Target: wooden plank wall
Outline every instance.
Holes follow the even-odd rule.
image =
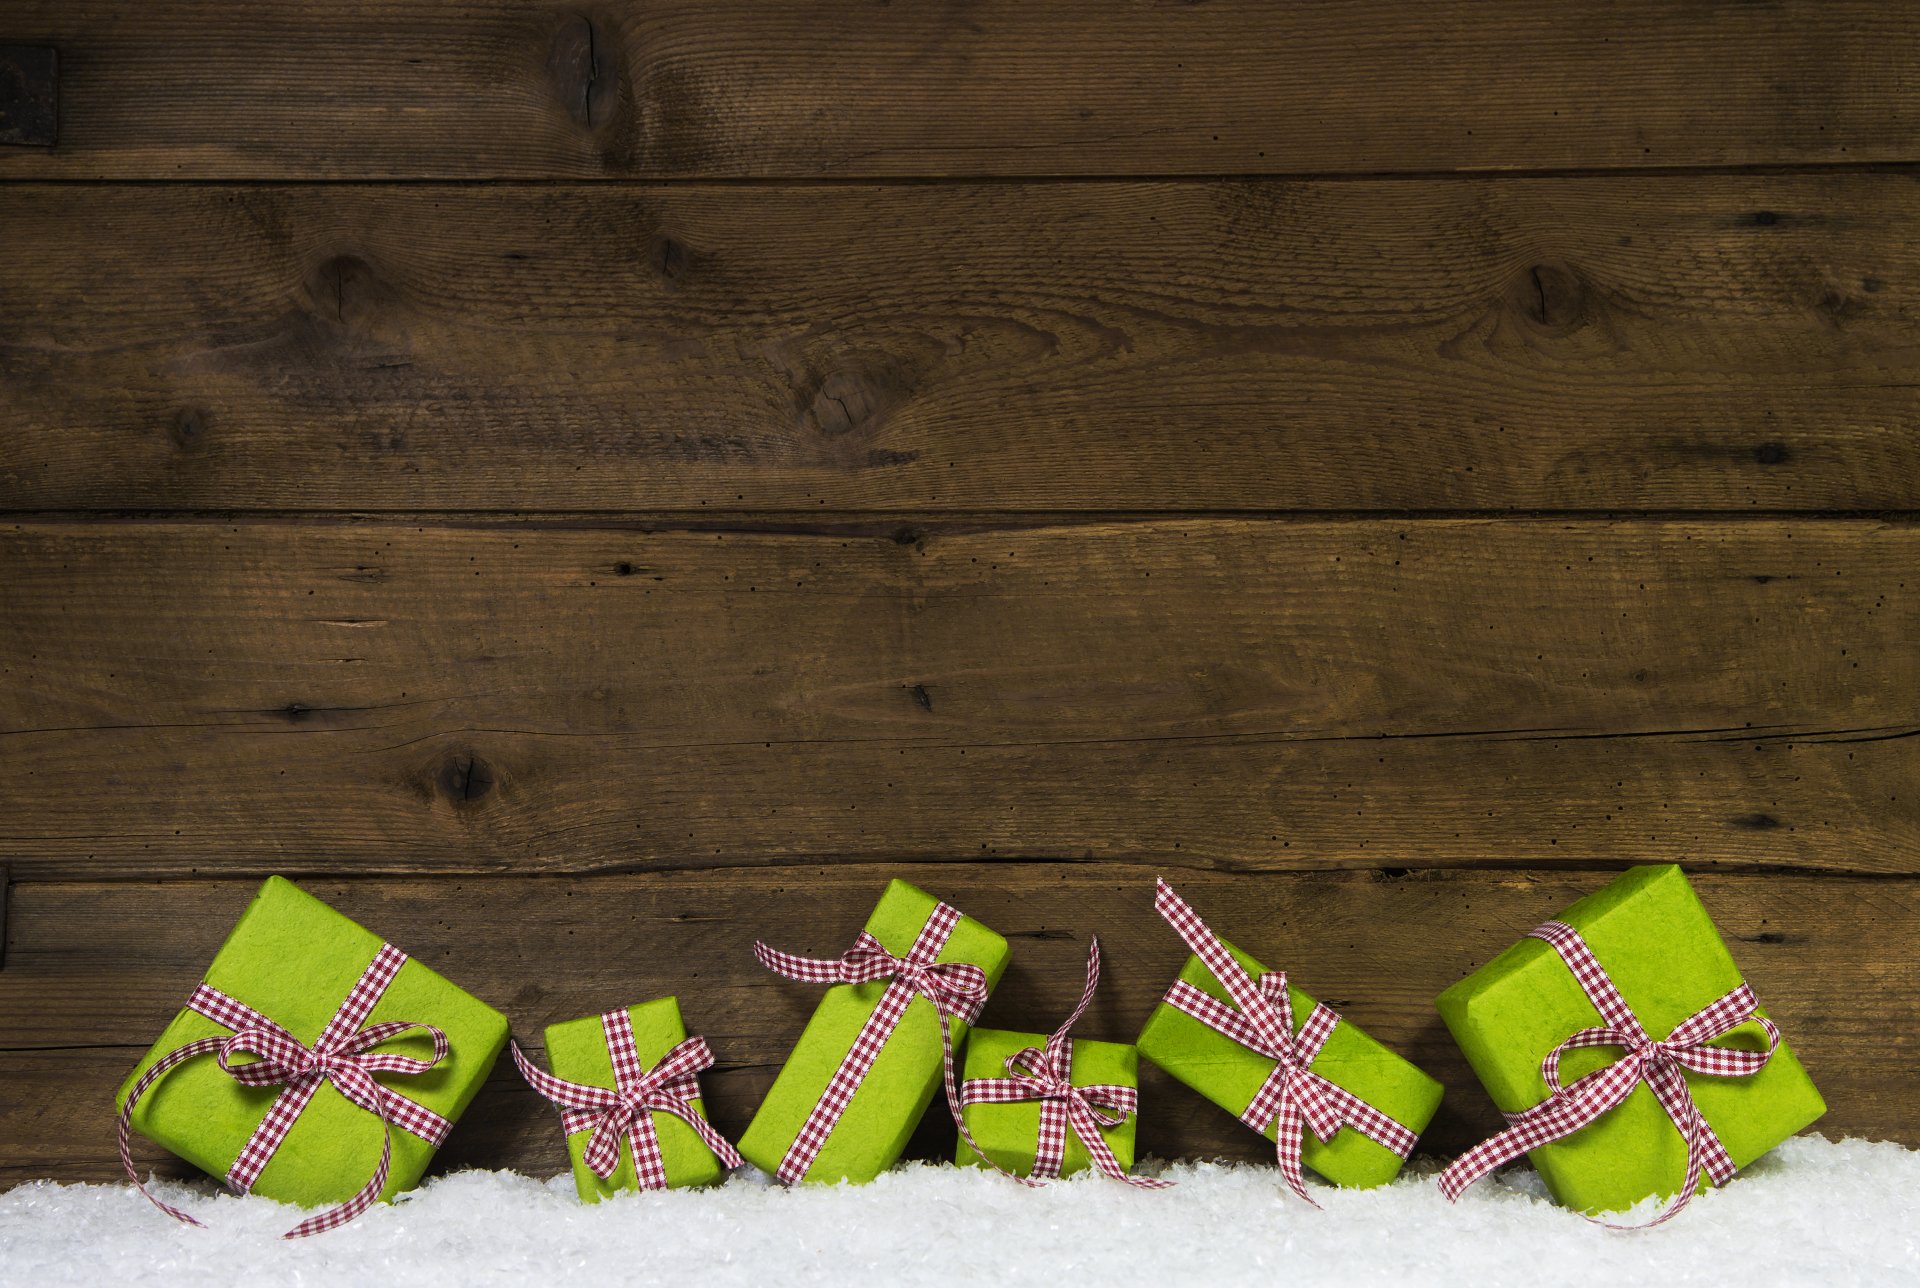
[[[888,875],[907,874],[1011,934],[1017,959],[988,1021],[1044,1029],[1072,1000],[1089,930],[1108,939],[1109,973],[1089,1034],[1130,1036],[1179,959],[1149,908],[1153,874],[1173,875],[1223,932],[1274,961],[1449,1083],[1428,1147],[1455,1150],[1495,1119],[1430,1008],[1432,995],[1541,919],[1634,861],[1683,861],[1833,1106],[1825,1130],[1920,1143],[1920,612],[1920,212],[1913,9],[1849,0],[1754,5],[1278,4],[598,2],[351,0],[321,9],[233,0],[0,0],[0,47],[57,51],[58,142],[0,150],[0,1182],[114,1175],[109,1092],[186,993],[261,874],[285,872],[504,1008],[528,1040],[548,1021],[673,991],[720,1056],[709,1099],[724,1127],[743,1127],[812,1000],[752,965],[751,940],[836,952]],[[442,1165],[563,1167],[552,1116],[505,1073],[451,1141]],[[1247,1132],[1151,1075],[1142,1142],[1155,1153],[1258,1157]],[[36,70],[0,82],[35,122],[55,98]]]

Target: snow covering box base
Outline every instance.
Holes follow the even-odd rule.
[[[968,1284],[1350,1284],[1728,1284],[1920,1283],[1920,1235],[1912,1216],[1920,1196],[1920,1153],[1889,1144],[1795,1138],[1745,1171],[1728,1188],[1703,1195],[1674,1224],[1639,1234],[1610,1233],[1553,1204],[1526,1168],[1485,1182],[1452,1207],[1434,1191],[1431,1166],[1415,1167],[1389,1187],[1365,1192],[1318,1187],[1319,1213],[1286,1195],[1274,1169],[1187,1163],[1166,1169],[1178,1188],[1148,1194],[1088,1175],[1033,1192],[981,1170],[916,1165],[883,1175],[872,1185],[779,1189],[744,1175],[712,1190],[618,1195],[598,1205],[581,1205],[567,1176],[541,1182],[510,1173],[465,1172],[436,1179],[411,1196],[330,1235],[284,1243],[290,1208],[166,1182],[160,1192],[217,1226],[204,1231],[171,1223],[127,1186],[26,1184],[0,1195],[0,1283],[314,1283],[407,1286],[561,1282],[759,1285],[868,1283],[889,1288]]]

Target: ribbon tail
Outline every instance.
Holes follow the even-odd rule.
[[[390,1169],[392,1137],[392,1126],[383,1103],[379,1117],[382,1125],[383,1137],[381,1156],[373,1175],[357,1194],[345,1202],[305,1219],[281,1237],[289,1240],[307,1237],[343,1226],[363,1213],[374,1204],[385,1187]],[[360,1074],[375,1088],[374,1095],[379,1096],[378,1086],[368,1075]]]
[[[1287,1094],[1283,1098],[1276,1114],[1276,1160],[1291,1190],[1301,1199],[1317,1209],[1321,1206],[1311,1197],[1304,1180],[1302,1154],[1304,1142],[1304,1118],[1293,1094]]]
[[[950,1113],[960,1135],[983,1163],[988,1167],[1028,1187],[1039,1188],[1042,1182],[1021,1176],[1002,1167],[991,1158],[975,1139],[964,1117],[962,1099],[957,1085],[955,1073],[955,1052],[947,1010],[938,1000],[929,998],[935,1009],[940,1028],[943,1050],[943,1075],[944,1089]]]
[[[1456,1201],[1467,1188],[1501,1166],[1536,1148],[1573,1134],[1625,1100],[1640,1078],[1637,1072],[1616,1064],[1593,1074],[1523,1112],[1509,1116],[1509,1126],[1459,1157],[1438,1175],[1437,1184],[1448,1201]]]
[[[1103,1135],[1098,1118],[1089,1110],[1084,1113],[1071,1113],[1068,1120],[1089,1156],[1095,1169],[1108,1178],[1142,1189],[1160,1189],[1172,1187],[1173,1182],[1155,1178],[1130,1175],[1119,1163]]]
[[[167,1054],[149,1068],[129,1093],[118,1118],[117,1137],[118,1148],[125,1175],[138,1191],[159,1209],[180,1222],[203,1228],[205,1224],[184,1211],[165,1202],[149,1191],[139,1178],[132,1159],[131,1144],[131,1121],[136,1104],[157,1080],[174,1067],[196,1056],[218,1052],[225,1042],[225,1038],[205,1038],[184,1045]]]
[[[745,1161],[736,1148],[710,1121],[689,1106],[684,1114],[678,1108],[670,1110],[692,1127],[723,1167],[730,1170],[743,1166]]]
[[[1649,1229],[1663,1224],[1677,1216],[1684,1210],[1698,1191],[1703,1176],[1707,1174],[1706,1141],[1711,1135],[1711,1129],[1700,1114],[1677,1070],[1667,1069],[1647,1080],[1683,1137],[1687,1152],[1687,1170],[1680,1190],[1672,1195],[1656,1215],[1643,1223],[1601,1223],[1614,1230]]]

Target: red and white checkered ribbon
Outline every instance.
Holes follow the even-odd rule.
[[[1260,1133],[1275,1124],[1277,1162],[1292,1191],[1317,1208],[1305,1185],[1301,1159],[1305,1129],[1326,1143],[1344,1126],[1353,1128],[1405,1159],[1416,1144],[1417,1134],[1349,1091],[1313,1072],[1310,1067],[1340,1020],[1336,1012],[1318,1003],[1296,1035],[1285,972],[1268,972],[1255,981],[1189,906],[1162,880],[1157,883],[1155,907],[1217,979],[1232,1000],[1232,1006],[1183,981],[1175,981],[1165,996],[1166,1003],[1276,1063],[1240,1118]]]
[[[442,1030],[424,1023],[393,1021],[361,1027],[407,958],[401,950],[384,944],[311,1047],[304,1046],[281,1025],[206,983],[199,984],[187,1007],[235,1031],[230,1036],[198,1039],[173,1050],[150,1067],[132,1089],[119,1116],[118,1145],[128,1179],[161,1210],[189,1225],[204,1223],[150,1194],[138,1178],[131,1155],[130,1128],[135,1104],[166,1071],[203,1054],[216,1054],[221,1069],[244,1086],[285,1086],[227,1171],[227,1182],[241,1194],[250,1189],[323,1082],[330,1082],[342,1096],[381,1119],[384,1140],[378,1165],[368,1183],[348,1201],[303,1220],[283,1237],[298,1238],[343,1226],[371,1206],[385,1187],[391,1161],[392,1127],[399,1127],[437,1147],[452,1126],[448,1119],[382,1085],[373,1074],[413,1076],[428,1072],[448,1056],[450,1046]],[[432,1036],[433,1056],[428,1060],[373,1050],[379,1045],[416,1029]],[[235,1055],[248,1055],[256,1058],[235,1064]]]
[[[1098,982],[1100,959],[1097,937],[1090,944],[1086,981],[1081,1000],[1068,1018],[1048,1038],[1043,1049],[1026,1047],[1005,1060],[1006,1077],[969,1079],[960,1084],[960,1104],[1041,1101],[1035,1161],[1027,1178],[1015,1177],[1036,1184],[1058,1177],[1064,1158],[1067,1129],[1071,1128],[1085,1148],[1095,1168],[1107,1176],[1141,1188],[1164,1188],[1172,1182],[1126,1174],[1102,1134],[1102,1129],[1116,1127],[1138,1111],[1138,1094],[1134,1087],[1114,1084],[1073,1085],[1071,1078],[1073,1044],[1069,1032],[1089,1005]]]
[[[1651,1039],[1579,932],[1560,922],[1548,922],[1529,933],[1556,949],[1604,1023],[1575,1033],[1546,1054],[1540,1069],[1550,1094],[1541,1103],[1507,1118],[1509,1127],[1454,1161],[1437,1178],[1442,1193],[1452,1201],[1479,1178],[1528,1151],[1577,1132],[1624,1101],[1644,1081],[1687,1143],[1687,1172],[1681,1188],[1657,1216],[1639,1225],[1611,1225],[1615,1229],[1646,1228],[1664,1223],[1686,1207],[1705,1173],[1717,1186],[1732,1178],[1737,1168],[1690,1095],[1682,1069],[1716,1077],[1749,1077],[1765,1066],[1781,1040],[1777,1026],[1757,1013],[1757,1000],[1744,982],[1676,1026],[1664,1040]],[[1559,1061],[1565,1051],[1586,1047],[1619,1047],[1626,1056],[1563,1087],[1559,1078]],[[1758,1021],[1767,1038],[1765,1051],[1708,1045],[1748,1021]]]
[[[971,1144],[971,1136],[960,1113],[950,1019],[973,1024],[989,993],[986,972],[971,963],[938,963],[936,959],[961,917],[956,909],[939,902],[905,955],[896,957],[864,929],[842,958],[831,960],[805,958],[777,951],[757,941],[753,952],[764,967],[787,978],[810,983],[857,984],[887,979],[887,986],[776,1170],[777,1178],[790,1185],[803,1179],[881,1050],[916,996],[924,997],[934,1007],[941,1034],[947,1102],[957,1127]]]
[[[520,1072],[538,1093],[561,1108],[565,1135],[591,1129],[592,1135],[582,1156],[590,1171],[605,1181],[618,1167],[623,1136],[631,1147],[638,1187],[643,1190],[667,1189],[668,1182],[653,1115],[665,1112],[689,1124],[725,1168],[736,1168],[744,1162],[733,1146],[691,1103],[700,1096],[696,1075],[714,1063],[705,1039],[691,1036],[675,1046],[649,1071],[640,1061],[628,1011],[619,1008],[601,1016],[616,1085],[613,1089],[571,1082],[536,1068],[515,1043],[511,1053]]]

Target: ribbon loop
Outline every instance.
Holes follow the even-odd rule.
[[[189,1000],[188,1008],[234,1031],[229,1036],[199,1039],[175,1049],[152,1065],[130,1091],[119,1117],[118,1142],[123,1168],[137,1189],[164,1212],[185,1223],[200,1226],[204,1223],[152,1195],[139,1180],[132,1161],[130,1134],[134,1106],[167,1071],[200,1055],[213,1054],[221,1070],[242,1086],[287,1088],[275,1099],[227,1172],[228,1183],[242,1194],[249,1190],[321,1085],[328,1081],[344,1098],[380,1118],[384,1135],[380,1159],[369,1181],[350,1200],[304,1220],[283,1236],[295,1239],[344,1225],[371,1206],[385,1187],[391,1160],[392,1128],[397,1126],[437,1147],[451,1128],[449,1120],[376,1081],[373,1073],[416,1077],[446,1060],[451,1048],[443,1031],[429,1024],[394,1020],[369,1026],[364,1023],[408,957],[398,949],[384,943],[310,1048],[281,1025],[203,981]],[[381,1043],[416,1030],[431,1036],[434,1054],[428,1060],[375,1050]]]
[[[1577,929],[1560,922],[1547,922],[1529,934],[1553,946],[1605,1023],[1578,1031],[1555,1046],[1542,1060],[1541,1071],[1549,1095],[1535,1106],[1507,1117],[1510,1126],[1451,1163],[1438,1178],[1442,1193],[1451,1201],[1489,1172],[1531,1150],[1576,1133],[1627,1099],[1637,1085],[1647,1085],[1685,1141],[1687,1166],[1682,1186],[1656,1216],[1635,1226],[1604,1223],[1614,1230],[1648,1228],[1665,1223],[1685,1208],[1705,1177],[1718,1186],[1733,1177],[1736,1167],[1690,1094],[1682,1069],[1712,1076],[1748,1078],[1765,1066],[1781,1042],[1777,1025],[1757,1012],[1757,1000],[1744,982],[1681,1022],[1663,1039],[1651,1039]],[[1608,1046],[1622,1050],[1621,1058],[1564,1086],[1559,1079],[1559,1062],[1565,1051]],[[1749,1021],[1757,1022],[1766,1041],[1765,1050],[1711,1045]]]
[[[1155,907],[1228,994],[1229,1004],[1181,980],[1171,985],[1163,1001],[1275,1064],[1272,1071],[1242,1113],[1242,1120],[1258,1132],[1274,1127],[1277,1163],[1295,1195],[1317,1207],[1305,1184],[1301,1156],[1306,1131],[1325,1144],[1343,1127],[1352,1127],[1405,1159],[1418,1139],[1415,1132],[1310,1068],[1340,1020],[1336,1012],[1317,1003],[1296,1034],[1285,972],[1267,972],[1255,980],[1199,916],[1163,879],[1156,886]]]

